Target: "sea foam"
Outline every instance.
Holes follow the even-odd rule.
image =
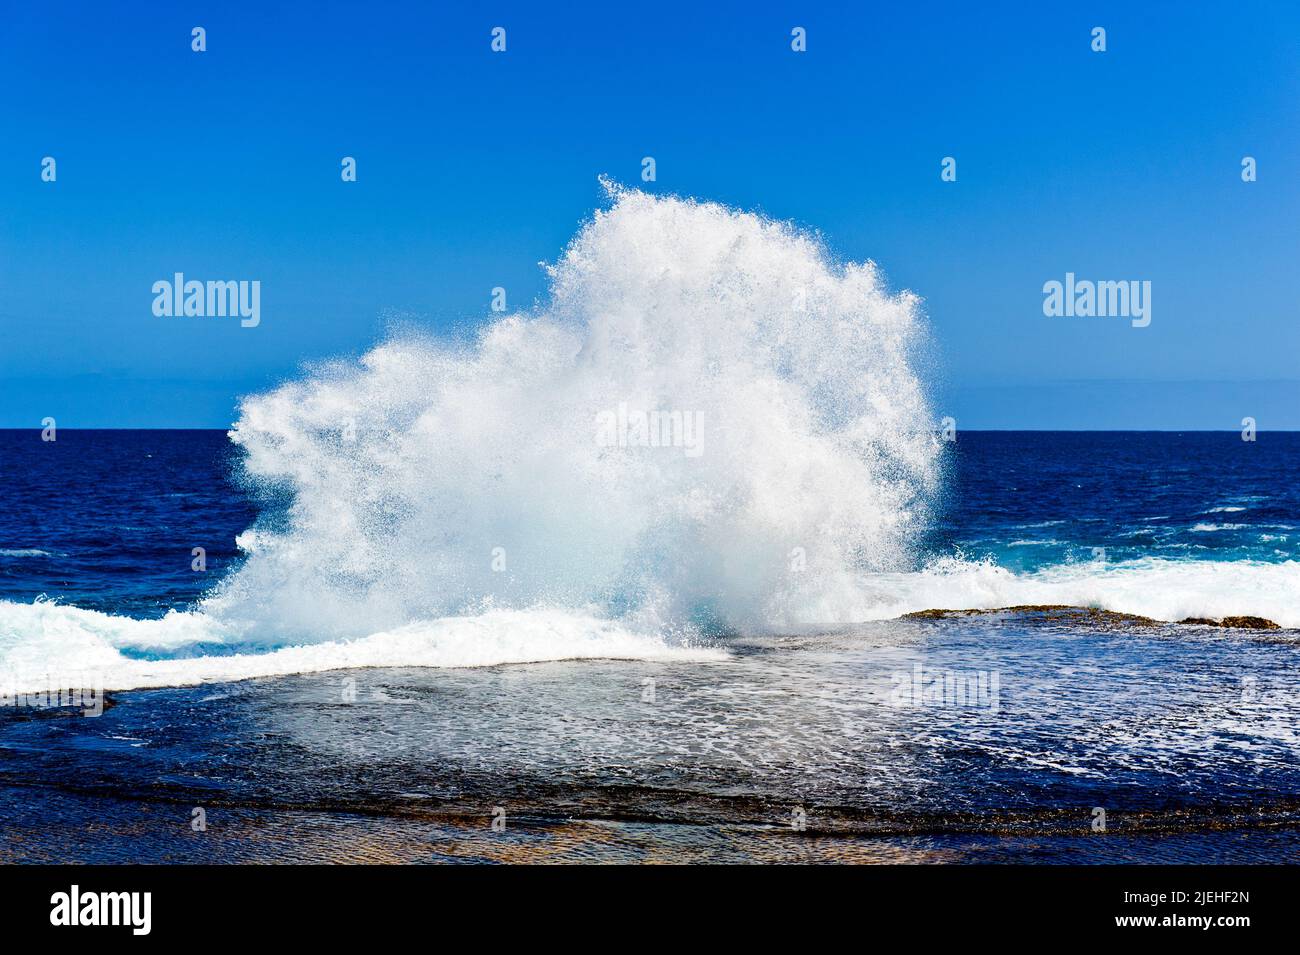
[[[298,380],[245,400],[230,437],[243,450],[248,481],[288,502],[239,537],[246,560],[192,611],[142,621],[46,602],[0,604],[0,678],[19,690],[92,673],[108,689],[160,686],[365,666],[466,666],[597,658],[709,661],[724,657],[725,633],[785,631],[890,618],[915,610],[1055,603],[1096,606],[1164,619],[1255,613],[1300,628],[1298,565],[1157,561],[1064,565],[1025,575],[962,559],[925,563],[918,547],[940,484],[942,455],[920,373],[925,331],[916,296],[888,290],[875,264],[837,263],[813,234],[724,206],[610,188],[610,204],[585,225],[550,271],[550,297],[543,306],[489,322],[469,344],[408,335],[387,341],[358,359],[318,365]],[[672,433],[624,434],[627,421],[690,424],[679,444]]]
[[[696,654],[701,634],[781,628],[807,619],[845,620],[862,574],[907,570],[938,486],[940,453],[914,356],[925,339],[916,296],[888,290],[874,263],[840,263],[807,231],[721,206],[607,186],[609,203],[582,228],[549,272],[551,294],[543,306],[488,322],[470,344],[409,335],[383,342],[358,360],[327,363],[266,394],[246,398],[230,437],[244,452],[247,478],[290,502],[239,538],[246,560],[190,613],[141,622],[54,605],[4,605],[0,617],[0,671],[31,675],[75,663],[107,673],[110,688],[361,665],[460,666],[584,657]],[[629,421],[680,424],[684,448],[669,434],[622,434]]]
[[[792,227],[716,205],[611,188],[612,206],[585,225],[550,272],[551,296],[543,308],[493,321],[467,346],[409,337],[387,342],[355,362],[335,362],[273,392],[246,399],[231,438],[246,451],[246,471],[257,482],[289,489],[293,502],[283,526],[245,535],[246,563],[204,606],[211,613],[306,638],[346,637],[490,607],[557,607],[626,620],[651,632],[694,625],[750,630],[778,625],[834,602],[863,572],[907,569],[939,477],[931,417],[912,357],[923,332],[915,296],[888,292],[874,264],[836,264],[815,238]],[[690,422],[687,448],[655,440],[609,441],[611,421]]]

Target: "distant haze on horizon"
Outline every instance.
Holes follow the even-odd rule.
[[[943,417],[952,416],[961,431],[995,430],[1016,431],[1240,431],[1243,417],[1253,418],[1259,431],[1300,431],[1300,381],[1232,382],[1074,382],[992,385],[981,388],[939,390],[934,404],[937,429]],[[238,398],[268,390],[275,382],[245,382],[242,388],[224,382],[110,381],[92,378],[83,380],[7,382],[22,391],[31,410],[23,419],[10,410],[0,422],[0,428],[39,429],[50,408],[58,408],[57,422],[60,428],[169,428],[228,429],[235,423]],[[184,390],[189,399],[183,406],[168,402],[168,396]]]

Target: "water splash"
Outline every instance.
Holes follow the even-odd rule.
[[[609,185],[610,206],[585,225],[553,267],[548,305],[493,321],[470,346],[411,336],[388,341],[354,363],[336,362],[264,395],[246,399],[231,437],[247,452],[247,473],[255,482],[288,490],[293,500],[278,527],[253,529],[240,540],[249,560],[205,603],[205,612],[286,638],[357,637],[409,623],[494,609],[562,608],[664,632],[697,626],[755,630],[811,620],[848,621],[859,611],[861,574],[907,569],[939,475],[929,413],[913,358],[923,332],[915,295],[888,292],[875,264],[837,264],[813,235],[716,204],[649,195]],[[622,430],[616,442],[601,433],[616,421]]]

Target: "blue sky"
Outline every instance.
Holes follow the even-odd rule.
[[[375,3],[48,3],[11,6],[0,41],[0,328],[0,427],[35,427],[49,414],[63,427],[226,427],[238,396],[294,376],[304,362],[362,352],[396,322],[450,332],[486,320],[492,287],[506,286],[513,307],[545,295],[541,260],[551,261],[601,200],[598,174],[637,184],[643,155],[657,158],[656,190],[717,200],[816,228],[843,258],[877,260],[892,284],[921,294],[934,333],[937,409],[967,428],[1236,428],[1248,414],[1264,429],[1300,429],[1300,185],[1300,10],[1295,3],[1151,4],[839,4],[463,5]],[[198,278],[258,278],[262,284],[262,324],[155,318],[150,285],[178,270]],[[1070,271],[1084,278],[1152,281],[1152,323],[1043,316],[1042,283]],[[358,158],[358,182],[340,182],[340,157]],[[808,52],[790,51],[791,27],[807,28]],[[507,28],[507,53],[490,52],[490,30]],[[191,27],[207,29],[207,53],[190,51]],[[958,159],[958,181],[940,181],[942,157]],[[1092,27],[1107,28],[1107,52],[1090,50]],[[43,156],[57,159],[57,182],[40,181]],[[1257,158],[1258,182],[1240,180],[1245,155]]]

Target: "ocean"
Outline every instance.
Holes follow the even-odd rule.
[[[243,396],[229,431],[88,431],[52,407],[46,429],[0,432],[0,847],[8,860],[795,861],[1278,861],[1295,858],[1298,802],[1300,434],[976,432],[934,401],[935,361],[920,298],[889,287],[876,264],[838,262],[816,235],[747,212],[609,186],[610,204],[585,224],[551,267],[547,301],[453,337],[397,331],[363,355],[311,364],[267,393]]]
[[[907,565],[862,570],[857,591],[832,590],[843,618],[730,626],[716,609],[653,625],[624,589],[566,607],[502,593],[419,610],[440,568],[435,548],[376,557],[388,578],[409,573],[412,585],[393,596],[380,578],[292,552],[317,534],[290,488],[250,472],[247,448],[221,431],[67,431],[46,443],[38,431],[0,431],[0,671],[14,693],[99,682],[107,705],[98,717],[61,707],[0,707],[0,851],[6,861],[805,861],[1283,862],[1297,858],[1300,800],[1300,565],[1299,434],[1209,433],[964,432],[935,446],[939,483]],[[231,582],[276,580],[313,605],[312,579],[256,567],[268,547],[276,560],[367,608],[313,634],[316,608],[276,629],[286,594],[245,594]],[[817,574],[815,546],[806,546],[802,571],[783,541],[779,561],[789,574]],[[1265,617],[1279,629],[1244,629],[1178,620]],[[481,548],[489,567],[494,545],[525,555],[502,527]],[[320,535],[356,534],[344,509]],[[408,533],[390,522],[354,546]],[[410,523],[420,518],[392,499],[384,505]],[[783,597],[805,614],[818,604],[795,595]]]

